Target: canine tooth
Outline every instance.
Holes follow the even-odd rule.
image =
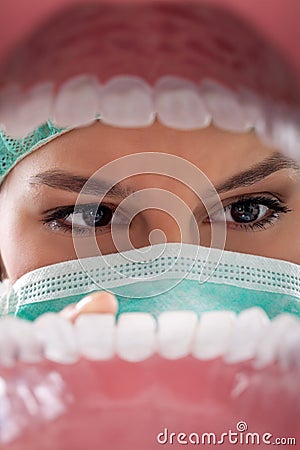
[[[204,102],[200,95],[198,87],[190,81],[177,77],[167,76],[160,79],[155,86],[154,91],[154,107],[160,122],[167,126],[179,129],[185,130],[201,128],[208,126],[211,120],[211,116],[208,111]]]
[[[115,316],[112,314],[90,314],[82,314],[75,322],[75,331],[76,333],[79,351],[83,357],[93,360],[106,360],[111,358],[114,354],[115,321]]]
[[[78,358],[78,349],[77,349],[75,332],[71,323],[66,319],[54,313],[48,313],[41,316],[37,319],[34,322],[35,331],[38,338],[42,343],[44,356],[48,359],[52,361],[66,364],[75,362]]]
[[[225,355],[225,361],[229,363],[237,363],[254,357],[261,339],[263,333],[270,322],[265,312],[260,308],[255,307],[242,311],[239,315],[234,328],[230,341],[228,350]]]
[[[285,369],[294,368],[300,368],[300,322],[294,326],[287,331],[282,338],[279,348],[278,360],[280,365]]]
[[[226,130],[240,132],[246,131],[250,129],[252,125],[247,115],[247,111],[243,106],[238,96],[231,90],[217,83],[210,80],[205,80],[201,85],[201,92],[204,98],[208,110],[212,117],[213,123],[218,127]]]
[[[80,75],[69,80],[63,84],[55,100],[54,113],[54,121],[58,126],[72,127],[86,125],[93,122],[99,112],[100,95],[101,93],[100,86],[96,77],[89,75]]]
[[[255,355],[254,367],[258,369],[263,368],[272,363],[276,361],[280,345],[286,333],[296,325],[300,322],[295,317],[289,314],[281,314],[276,317],[270,322],[270,326],[266,329],[262,337],[258,348]]]
[[[235,313],[230,311],[210,311],[202,314],[196,330],[195,338],[192,352],[195,357],[202,360],[210,360],[224,355],[228,349],[230,340],[237,317]]]
[[[165,312],[159,315],[158,320],[158,351],[164,358],[173,359],[181,358],[187,356],[190,352],[193,338],[197,322],[197,315],[191,311],[172,311],[168,312]]]
[[[141,361],[151,356],[155,349],[155,337],[156,321],[150,314],[142,313],[125,313],[120,315],[117,326],[116,341],[117,354],[123,359],[128,361],[135,362]]]
[[[155,118],[154,110],[152,90],[148,84],[141,78],[133,76],[118,76],[111,79],[105,84],[102,95],[101,104],[101,118],[103,122],[112,125],[122,127],[141,127],[151,125]]]

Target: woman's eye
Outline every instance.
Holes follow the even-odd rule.
[[[269,225],[271,225],[279,219],[279,214],[290,212],[290,210],[280,201],[276,198],[272,198],[261,196],[260,197],[246,198],[240,199],[225,206],[223,211],[216,212],[210,216],[210,222],[219,222],[224,221],[224,213],[227,224],[232,228],[241,228],[245,230],[265,229]]]
[[[86,209],[82,211],[77,211],[69,215],[65,221],[76,227],[103,227],[108,225],[112,221],[113,211],[109,207],[100,205],[97,210],[94,208]]]
[[[66,232],[72,232],[83,235],[89,235],[94,228],[96,232],[104,232],[110,229],[110,225],[116,208],[112,206],[88,204],[84,205],[70,206],[60,207],[47,212],[45,217],[42,221],[52,230],[60,230]]]
[[[267,206],[260,204],[245,202],[238,202],[232,204],[225,207],[225,215],[227,222],[232,222],[248,224],[247,223],[255,222],[260,219],[266,216],[269,210]]]

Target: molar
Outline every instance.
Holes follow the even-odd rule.
[[[169,127],[181,130],[187,130],[207,127],[211,121],[211,116],[207,109],[203,99],[200,95],[199,89],[195,84],[188,80],[173,76],[167,76],[160,79],[156,84],[154,88],[154,107],[158,118],[161,123]]]
[[[76,127],[91,124],[99,113],[101,90],[98,80],[95,76],[89,75],[80,75],[69,80],[62,85],[56,98],[54,108],[54,122],[61,127]]]
[[[104,86],[101,101],[101,118],[102,122],[110,125],[122,127],[142,127],[151,125],[154,121],[155,115],[153,101],[152,90],[148,84],[141,78],[133,76],[118,76],[109,80]]]

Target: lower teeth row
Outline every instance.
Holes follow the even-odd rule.
[[[156,321],[149,313],[128,313],[120,315],[116,324],[115,316],[110,314],[82,314],[73,325],[60,315],[52,313],[44,314],[33,322],[28,322],[12,316],[7,316],[0,319],[0,366],[12,366],[18,361],[33,363],[40,362],[43,358],[56,362],[66,364],[74,363],[81,357],[93,360],[108,360],[115,356],[127,361],[136,362],[144,360],[156,353],[166,359],[178,359],[191,355],[197,359],[206,361],[221,357],[229,364],[250,360],[255,368],[260,369],[276,362],[284,369],[300,368],[300,324],[297,318],[289,314],[282,314],[270,321],[262,309],[255,307],[243,311],[238,315],[230,311],[211,311],[202,314],[199,320],[193,311],[183,311],[163,312]]]

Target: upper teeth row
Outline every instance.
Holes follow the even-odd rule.
[[[188,80],[173,76],[166,76],[159,79],[152,89],[143,79],[133,76],[119,76],[112,78],[102,86],[96,77],[91,75],[81,75],[73,78],[64,83],[56,94],[53,83],[38,84],[29,91],[23,92],[20,86],[10,86],[0,91],[0,123],[3,130],[14,139],[26,136],[41,124],[50,119],[57,127],[72,128],[89,124],[99,117],[106,124],[122,127],[142,127],[151,125],[156,117],[166,126],[183,130],[203,128],[212,123],[223,129],[236,132],[242,132],[254,128],[267,143],[285,151],[292,156],[296,156],[296,147],[299,141],[299,111],[287,111],[283,105],[279,106],[260,98],[246,90],[233,91],[211,80],[207,80],[198,85]]]
[[[64,364],[76,362],[80,356],[93,360],[107,360],[115,355],[125,360],[133,362],[141,361],[156,353],[167,359],[177,359],[190,355],[201,360],[209,360],[222,356],[227,363],[236,363],[251,359],[256,368],[262,368],[277,361],[284,368],[300,368],[300,322],[296,317],[288,314],[282,314],[270,321],[262,309],[256,307],[243,311],[238,315],[230,311],[214,311],[203,313],[199,321],[193,311],[185,311],[163,312],[156,321],[149,313],[128,313],[120,315],[117,325],[112,314],[86,314],[79,317],[74,325],[60,315],[49,313],[42,315],[33,323],[10,316],[0,319],[0,365],[11,366],[18,360],[25,362],[39,362],[44,358]]]

